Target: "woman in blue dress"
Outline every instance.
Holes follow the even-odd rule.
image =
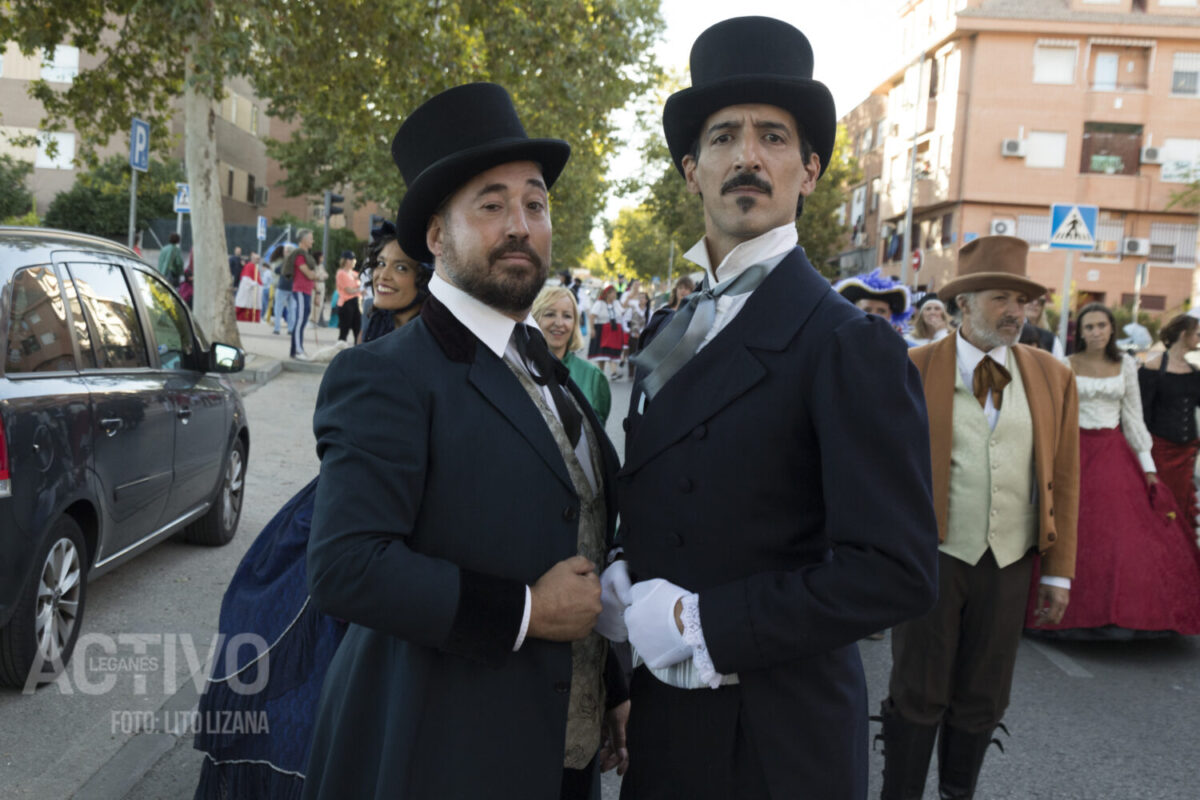
[[[342,622],[320,614],[309,600],[306,567],[306,554],[317,482],[315,477],[268,522],[240,563],[223,598],[218,629],[222,637],[206,689],[199,702],[199,728],[193,745],[206,754],[195,796],[199,800],[222,798],[287,800],[301,796],[309,752],[313,716],[327,669],[347,626]],[[415,317],[427,295],[432,268],[409,257],[398,247],[394,225],[386,223],[372,231],[367,260],[372,276],[375,301],[364,330],[363,343],[392,332]]]

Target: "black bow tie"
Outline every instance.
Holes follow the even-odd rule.
[[[564,385],[569,378],[569,373],[565,365],[551,354],[540,331],[531,331],[528,325],[517,324],[514,334],[514,343],[519,354],[529,369],[532,378],[537,384],[548,387],[555,404],[559,417],[572,447],[576,447],[581,434],[582,416],[568,396]]]

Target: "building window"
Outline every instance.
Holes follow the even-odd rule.
[[[878,122],[876,136],[876,142],[877,146],[883,145],[885,140],[887,120],[883,119]]]
[[[1049,214],[1033,215],[1024,214],[1018,216],[1016,233],[1017,237],[1025,240],[1031,245],[1040,245],[1048,243],[1050,235],[1050,218]]]
[[[1194,263],[1197,226],[1165,223],[1152,223],[1150,239],[1151,248],[1150,259],[1157,262],[1164,262],[1190,266]]]
[[[1124,230],[1125,226],[1123,216],[1109,212],[1101,211],[1097,225],[1095,250],[1083,254],[1087,258],[1117,261],[1121,260],[1121,246],[1125,235]]]
[[[1175,53],[1173,61],[1173,67],[1171,93],[1175,95],[1197,97],[1200,93],[1200,53]]]
[[[1084,127],[1080,173],[1084,174],[1137,175],[1140,161],[1142,140],[1142,125],[1088,122]]]
[[[246,202],[252,204],[255,202],[255,177],[251,174],[247,176],[247,181]]]
[[[1075,67],[1077,59],[1077,46],[1073,45],[1066,46],[1057,44],[1036,44],[1034,54],[1034,73],[1033,82],[1041,84],[1058,84],[1069,85],[1075,83]]]
[[[38,135],[38,148],[34,167],[67,170],[71,169],[75,151],[75,133],[56,133],[46,132]]]
[[[1158,295],[1142,294],[1140,298],[1140,308],[1144,311],[1164,311],[1166,308],[1166,295]],[[1123,293],[1121,296],[1121,305],[1127,308],[1132,308],[1135,298],[1135,294],[1131,293]]]
[[[1190,7],[1194,8],[1198,5],[1197,0],[1159,0],[1159,5],[1165,7]]]
[[[78,73],[79,49],[71,46],[58,46],[52,51],[43,54],[41,73],[41,78],[49,82],[71,83]]]
[[[1067,134],[1059,132],[1032,131],[1027,135],[1025,166],[1039,168],[1061,168],[1065,166],[1065,160],[1067,144]]]
[[[250,129],[252,134],[257,135],[259,128],[259,110],[257,105],[252,105],[250,120]]]
[[[226,195],[232,197],[234,193],[235,171],[231,168],[227,170],[227,188]]]
[[[1160,177],[1163,182],[1172,183],[1190,183],[1200,178],[1200,139],[1178,139],[1168,138],[1161,149],[1162,163]]]
[[[952,231],[953,229],[953,213],[945,213],[942,218],[940,229],[941,235],[940,240],[940,244],[944,246],[953,244],[954,239]]]
[[[930,65],[929,98],[936,98],[940,88],[939,83],[939,62],[936,58],[930,61]]]

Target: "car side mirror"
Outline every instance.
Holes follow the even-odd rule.
[[[245,365],[245,354],[242,349],[229,344],[219,343],[214,343],[209,351],[208,372],[230,373],[242,371]]]

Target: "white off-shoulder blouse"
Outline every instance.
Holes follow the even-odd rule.
[[[1122,361],[1121,374],[1106,378],[1076,375],[1079,403],[1079,424],[1081,429],[1111,429],[1119,425],[1126,439],[1138,458],[1144,472],[1156,472],[1151,452],[1152,440],[1144,421],[1136,364],[1132,358],[1125,354]]]

